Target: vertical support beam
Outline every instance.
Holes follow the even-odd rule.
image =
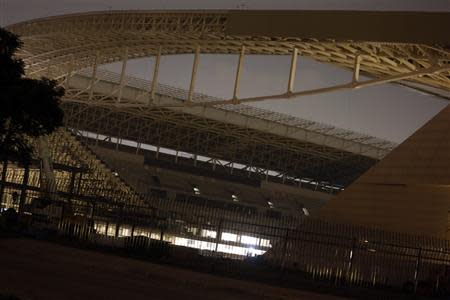
[[[27,161],[24,165],[24,175],[21,186],[21,190],[19,202],[19,213],[22,214],[23,214],[23,209],[26,202],[27,190],[29,178],[30,169],[30,165]]]
[[[108,236],[109,222],[106,222],[105,231],[105,235]]]
[[[139,142],[137,142],[136,150],[136,154],[139,154],[139,151],[141,147],[141,143]]]
[[[297,48],[294,48],[292,53],[291,64],[290,69],[288,86],[287,91],[289,94],[293,92],[294,90],[295,81],[297,64],[298,50]]]
[[[192,103],[193,95],[195,87],[195,84],[197,72],[199,59],[200,53],[200,46],[197,46],[195,50],[193,65],[192,70],[191,79],[188,97],[187,101],[187,105],[189,105]]]
[[[126,69],[128,58],[128,48],[125,48],[123,56],[121,73],[120,76],[119,86],[119,90],[116,103],[120,103],[122,96],[126,71]]]
[[[282,257],[280,267],[281,265],[281,270],[284,271],[285,266],[288,254],[287,252],[287,248],[289,236],[289,228],[287,228],[286,231],[284,239],[283,246]]]
[[[220,242],[222,234],[222,227],[223,219],[221,218],[219,222],[219,223],[216,233],[217,231],[216,236],[216,240],[215,251],[217,254],[218,249],[218,245]]]
[[[159,72],[160,61],[162,53],[162,47],[160,46],[158,50],[158,51],[157,55],[155,59],[155,63],[153,73],[152,82],[151,86],[150,93],[149,105],[154,101],[156,89],[157,89],[158,78]]]
[[[72,197],[73,199],[76,192],[75,189],[75,184],[77,172],[74,170],[72,170],[71,173],[69,187],[69,197],[68,201],[71,205],[72,199]]]
[[[5,192],[5,184],[7,180],[6,176],[7,176],[8,159],[2,157],[2,170],[0,180],[0,210],[2,207],[2,205]]]
[[[237,96],[237,95],[239,91],[240,79],[243,62],[244,57],[245,53],[245,46],[242,46],[241,49],[238,62],[235,80],[235,82],[233,94],[233,102],[234,104],[238,104],[239,102]]]
[[[94,86],[96,81],[97,71],[98,62],[100,53],[98,52],[100,51],[96,51],[96,54],[94,62],[92,74],[91,79],[89,94],[89,101],[91,101],[93,96]]]
[[[119,137],[115,138],[118,139],[116,141],[116,145],[115,150],[117,151],[119,146],[120,140],[120,138]]]
[[[133,223],[131,231],[131,237],[134,237],[134,234],[136,225]]]
[[[116,223],[115,234],[115,238],[119,238],[120,228],[122,224],[123,218],[123,213],[124,207],[123,205],[119,207],[118,216],[117,214]]]
[[[45,186],[45,192],[50,199],[56,199],[56,182],[55,177],[53,171],[53,167],[52,160],[48,144],[47,136],[41,136],[38,140],[39,158],[40,156],[43,171],[44,175],[44,186],[41,182],[41,188]]]
[[[360,65],[362,58],[359,54],[355,56],[354,66],[354,70],[352,82],[355,83],[357,83],[359,81]]]
[[[79,177],[77,187],[77,189],[76,193],[79,194],[80,194],[82,185],[83,177],[83,173],[81,170],[79,173]]]
[[[119,237],[119,232],[121,224],[120,223],[119,219],[118,217],[116,224],[114,237],[117,238]]]

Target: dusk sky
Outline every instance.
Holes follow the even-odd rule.
[[[267,101],[254,104],[261,107],[297,116],[372,135],[400,143],[419,127],[447,105],[448,101],[393,84],[384,85],[353,91],[345,91],[274,102]],[[386,0],[374,1],[352,0],[304,1],[284,0],[270,1],[266,0],[218,1],[208,0],[186,1],[153,1],[135,0],[127,1],[115,0],[111,1],[103,0],[0,0],[0,25],[7,25],[26,20],[54,15],[93,11],[133,9],[248,9],[276,9],[379,10],[450,11],[450,1],[416,0]],[[289,56],[248,56],[245,61],[241,96],[265,95],[282,92],[286,88],[289,69]],[[228,99],[232,93],[237,57],[232,55],[202,55],[201,58],[196,91]],[[351,72],[332,66],[318,63],[309,58],[300,57],[298,64],[296,90],[315,88],[345,82],[351,79]],[[192,62],[192,55],[167,56],[162,60],[160,82],[179,87],[188,88]],[[130,62],[127,74],[150,79],[153,60],[148,58]],[[107,68],[118,70],[117,65]]]

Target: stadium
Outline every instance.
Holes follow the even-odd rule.
[[[170,251],[183,265],[200,264],[198,256],[208,259],[227,259],[237,264],[250,261],[336,283],[345,280],[349,285],[402,287],[411,282],[415,290],[420,282],[431,282],[438,290],[441,277],[450,267],[450,108],[446,108],[400,145],[364,134],[248,105],[260,101],[292,98],[393,83],[448,99],[450,88],[450,56],[448,34],[448,13],[375,13],[290,11],[109,11],[47,17],[12,25],[6,28],[19,35],[24,44],[18,56],[25,62],[26,76],[33,78],[47,77],[56,80],[67,91],[61,104],[65,114],[64,126],[52,135],[31,141],[37,150],[30,166],[11,161],[7,171],[1,209],[13,208],[32,223],[34,230],[46,229],[97,245],[146,251]],[[286,90],[279,94],[240,98],[242,65],[250,55],[283,55],[291,57]],[[237,58],[233,97],[224,99],[196,92],[197,69],[204,55],[233,55]],[[295,86],[297,60],[303,57],[351,70],[353,77],[347,83],[299,91]],[[161,57],[179,54],[193,54],[189,90],[158,83]],[[151,81],[127,75],[127,64],[134,59],[150,57],[155,61]],[[351,25],[358,17],[367,21],[366,26],[357,29]],[[100,67],[113,63],[120,66],[120,73]],[[325,18],[335,26],[331,27],[319,23]],[[398,29],[407,24],[409,35]],[[374,22],[383,17],[383,24]]]

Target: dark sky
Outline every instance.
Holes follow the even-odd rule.
[[[259,102],[257,106],[361,132],[398,142],[402,141],[445,106],[447,102],[435,97],[392,84],[352,91],[343,91],[296,99],[273,102]],[[371,1],[355,0],[317,0],[313,1],[291,0],[241,0],[180,0],[176,1],[160,0],[155,1],[143,0],[21,0],[0,0],[0,26],[35,18],[53,15],[100,10],[141,9],[273,9],[380,10],[450,11],[450,0],[435,1],[431,0],[375,0]],[[284,56],[272,57],[253,56],[246,59],[241,96],[264,95],[280,92],[285,89],[289,66],[289,57]],[[220,97],[229,97],[232,91],[236,57],[228,55],[202,55],[200,63],[197,91]],[[351,73],[336,67],[326,65],[301,57],[298,64],[296,89],[314,88],[344,82],[351,79]],[[170,56],[163,60],[160,79],[164,83],[187,88],[192,64],[192,55]],[[152,60],[148,58],[129,63],[129,74],[150,79]],[[117,70],[117,66],[110,67]]]

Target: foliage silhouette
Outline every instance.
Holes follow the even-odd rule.
[[[0,27],[0,151],[0,158],[3,165],[0,184],[0,200],[3,199],[8,161],[18,161],[28,167],[31,161],[34,150],[30,142],[32,138],[48,135],[63,124],[63,112],[59,105],[60,99],[64,94],[64,89],[57,86],[57,82],[46,78],[34,79],[24,77],[24,62],[15,56],[22,45],[21,41],[18,36]]]

